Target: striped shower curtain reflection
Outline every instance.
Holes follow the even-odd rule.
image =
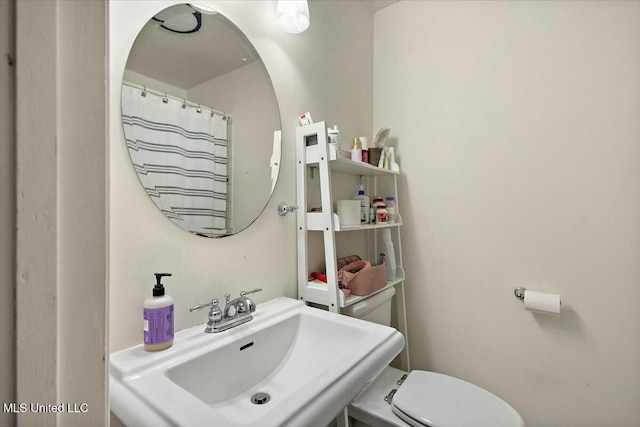
[[[174,98],[159,96],[150,91],[127,84],[122,85],[122,113],[125,139],[134,167],[145,190],[163,214],[182,228],[193,233],[213,237],[227,234],[227,144],[227,117],[207,109],[195,107]]]

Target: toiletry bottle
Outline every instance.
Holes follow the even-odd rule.
[[[359,194],[353,198],[356,200],[360,200],[360,214],[361,224],[366,224],[370,222],[370,216],[369,218],[370,210],[370,198],[366,195],[362,184],[361,183],[358,193]]]
[[[327,129],[327,133],[329,141],[329,144],[335,148],[336,152],[336,157],[340,157],[340,136],[337,124],[333,126],[335,127]]]
[[[379,204],[376,208],[376,224],[383,224],[388,222],[387,220],[388,212],[385,205],[383,204]]]
[[[394,147],[388,147],[387,150],[387,154],[389,162],[389,169],[393,171],[399,172],[400,171],[398,163],[395,160],[395,151]]]
[[[393,196],[387,196],[386,199],[385,203],[387,210],[387,222],[390,223],[395,223],[396,221],[396,207],[395,203],[394,198]]]
[[[353,144],[351,150],[351,160],[359,162],[362,162],[362,152],[361,143],[358,137],[353,139]]]
[[[370,222],[373,223],[377,223],[376,211],[379,206],[384,204],[383,199],[377,196],[372,197],[371,207]]]
[[[387,280],[394,280],[396,277],[396,264],[394,247],[393,243],[391,239],[391,233],[390,229],[386,228],[386,229],[381,230],[382,236],[382,250],[385,255],[386,268],[387,274]]]
[[[143,305],[143,315],[144,319],[143,328],[144,344],[145,350],[152,351],[157,351],[165,349],[169,347],[173,344],[174,334],[174,311],[173,298],[165,294],[165,290],[161,281],[162,277],[171,276],[171,273],[155,273],[156,279],[156,284],[153,288],[152,292],[153,296],[146,299]]]
[[[368,163],[369,161],[369,152],[368,141],[366,137],[362,136],[360,137],[359,138],[361,143],[362,153],[362,162],[364,163]]]

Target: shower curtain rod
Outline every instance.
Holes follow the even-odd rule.
[[[187,105],[196,108],[205,109],[228,118],[233,118],[230,114],[205,106],[187,100],[183,98],[176,97],[172,95],[149,88],[145,86],[125,81],[123,81],[123,85],[126,85],[152,94],[161,97],[174,100],[179,101],[183,103],[183,107]]]

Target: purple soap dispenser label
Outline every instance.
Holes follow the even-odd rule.
[[[143,309],[144,325],[143,323],[144,339],[144,344],[154,345],[157,344],[161,344],[173,340],[174,336],[174,316],[174,307],[172,303],[170,306],[156,309]]]

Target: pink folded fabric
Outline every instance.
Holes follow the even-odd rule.
[[[371,268],[371,264],[369,261],[359,260],[350,263],[341,268],[338,272],[338,282],[344,286],[348,288],[350,282],[352,281],[356,273],[365,268]]]

